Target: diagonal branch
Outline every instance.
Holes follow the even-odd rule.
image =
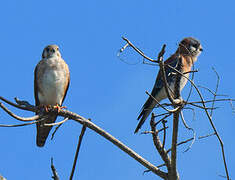
[[[148,57],[139,49],[132,44],[127,38],[123,37],[121,38],[127,42],[127,44],[119,51],[122,52],[123,52],[126,47],[128,47],[128,44],[130,46],[138,53],[146,59],[150,61],[155,63],[159,61],[152,59]]]
[[[80,134],[78,143],[75,155],[72,169],[71,174],[69,180],[72,180],[73,178],[74,173],[76,166],[77,160],[81,145],[82,141],[84,135],[86,130],[86,126],[84,124],[83,126]]]
[[[177,143],[177,146],[184,144],[190,141],[194,140],[194,138],[189,138],[191,139],[188,139],[179,143]],[[171,148],[167,150],[167,153],[169,153],[172,149]]]
[[[150,96],[158,105],[160,107],[161,107],[169,113],[172,113],[177,111],[178,109],[178,107],[174,108],[176,109],[170,110],[168,109],[163,106],[157,101],[155,97],[150,94],[146,91],[146,94]]]
[[[51,169],[53,174],[52,178],[55,180],[59,180],[59,177],[55,167],[54,166],[53,162],[53,158],[51,158]]]
[[[67,110],[61,109],[58,113],[58,110],[54,108],[48,108],[48,113],[57,113],[58,116],[63,116],[61,117],[72,119],[77,122],[83,125],[84,125],[97,133],[106,139],[111,142],[120,149],[125,152],[130,156],[155,174],[164,179],[167,179],[167,173],[165,173],[142,157],[134,151],[128,147],[120,141],[104,130],[87,119],[73,112]],[[29,111],[34,112],[37,110],[37,107],[31,105],[23,108],[20,107],[20,109],[22,109]],[[15,104],[9,101],[4,98],[5,100],[5,102],[9,102],[9,104]]]

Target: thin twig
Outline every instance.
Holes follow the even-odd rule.
[[[201,101],[196,101],[188,102],[184,101],[183,103],[187,105],[188,104],[192,105],[195,104],[199,104],[200,102],[200,104],[204,103],[204,104],[213,102],[213,100],[208,100],[203,102]],[[227,101],[231,102],[235,101],[235,99],[228,98],[225,98],[221,99],[216,99],[215,102]],[[172,104],[170,103],[164,103],[162,104],[160,105],[165,107],[166,106],[172,106]],[[156,105],[156,109],[157,108],[160,106]],[[210,108],[205,108],[208,109],[212,109]],[[200,107],[201,109],[201,106]]]
[[[217,107],[212,107],[214,108],[210,107],[206,107],[206,108],[202,106],[192,103],[187,103],[187,104],[197,107],[201,109],[202,109],[206,110],[204,109],[210,110],[214,110],[219,108]]]
[[[193,70],[185,72],[182,74],[194,73],[199,71],[197,70]]]
[[[139,134],[153,134],[155,132],[151,131],[144,131]]]
[[[156,99],[155,97],[154,97],[146,91],[146,94],[150,96],[157,104],[169,113],[172,113],[177,111],[178,109],[178,107],[172,110],[170,110],[161,105]]]
[[[63,124],[59,124],[55,129],[51,136],[51,140],[53,140],[53,139],[55,135],[55,134],[62,125]]]
[[[53,158],[51,158],[51,169],[53,173],[52,179],[53,178],[55,180],[59,180],[59,177],[55,167],[54,166],[53,162]]]
[[[215,98],[216,100],[219,85],[220,79],[220,78],[216,70],[214,70],[216,69],[212,67],[212,68],[214,71],[217,77],[217,80],[216,87],[214,95],[212,104],[212,108],[214,108],[215,102]],[[214,109],[211,109],[211,112],[210,115],[212,119],[213,110]]]
[[[120,54],[121,53],[127,48],[129,44],[127,42],[127,44],[123,46],[120,50]]]
[[[147,60],[147,63],[143,57],[143,62],[141,63],[148,65],[154,66],[158,66],[158,64],[154,63],[149,63]]]
[[[183,152],[186,152],[191,148],[194,143],[196,139],[196,134],[193,128],[189,127],[186,122],[183,115],[183,113],[181,110],[180,114],[182,121],[186,129],[187,128],[189,131],[190,129],[193,133],[193,140],[191,144],[190,143],[190,147],[189,145],[188,148]]]
[[[23,100],[23,101],[19,99],[16,97],[14,99],[15,101],[18,105],[27,107],[29,106],[33,107],[29,104],[29,102]]]
[[[173,98],[169,92],[169,88],[170,89],[168,84],[165,72],[166,72],[165,69],[165,67],[163,59],[163,54],[165,53],[165,49],[166,45],[164,44],[158,56],[159,64],[160,67],[160,71],[162,79],[164,86],[165,91],[168,98],[173,105],[175,104],[175,102]]]
[[[188,139],[184,141],[182,141],[176,145],[178,146],[193,140],[195,138],[191,138],[189,139]],[[172,149],[171,148],[167,150],[167,153],[169,153]]]
[[[163,136],[163,141],[162,148],[164,149],[165,148],[166,134],[166,124],[165,126],[166,121],[163,120],[162,122],[164,131]]]
[[[8,107],[7,109],[3,104],[3,103],[0,102],[0,107],[8,114],[14,118],[20,121],[25,121],[23,122],[29,121],[33,121],[38,120],[41,116],[40,115],[36,115],[32,117],[24,118],[26,117],[21,117],[15,114],[9,110],[8,111]]]
[[[188,110],[188,109],[192,111],[193,113],[193,118],[191,119],[195,120],[196,118],[195,119],[196,115],[195,110],[192,108],[188,107],[184,107],[184,110]]]
[[[128,44],[130,46],[138,53],[146,59],[150,61],[155,63],[159,61],[152,59],[148,57],[139,49],[134,46],[127,38],[123,37],[121,38],[126,41]],[[123,46],[125,47],[126,46],[127,48],[127,45]]]
[[[33,122],[25,123],[12,125],[8,125],[0,124],[0,127],[18,127],[30,125],[37,123],[39,121],[35,121]]]
[[[231,108],[233,113],[235,112],[235,108],[232,102],[233,101],[229,101],[230,105]]]
[[[80,149],[80,148],[82,141],[84,135],[86,130],[86,126],[84,124],[83,126],[79,137],[79,141],[78,142],[76,151],[73,164],[72,170],[70,175],[70,179],[68,180],[72,180],[73,178],[74,173],[76,166],[78,156]]]
[[[22,106],[14,103],[0,96],[0,100],[4,101],[5,102],[10,105],[23,110],[28,110],[34,112],[35,112],[39,109],[35,106],[31,106],[33,105],[27,106]]]
[[[161,105],[156,99],[156,98],[149,93],[148,92],[147,90],[146,93],[146,94],[150,96],[158,105],[159,106],[161,107],[169,113],[175,112],[177,109],[170,110]]]
[[[213,133],[211,134],[210,134],[203,136],[198,137],[198,139],[201,139],[206,138],[217,134]]]
[[[40,118],[39,120],[27,123],[16,124],[12,125],[8,125],[0,124],[0,127],[18,127],[30,125],[35,124],[38,122],[43,121],[45,117]]]
[[[166,166],[165,164],[161,164],[157,166],[158,168]],[[142,173],[144,174],[148,172],[150,172],[150,170],[146,170]]]
[[[203,101],[199,101],[187,102],[190,103],[205,103],[203,104],[207,103],[210,103],[214,101],[216,102],[223,101],[235,101],[235,99],[227,98],[222,98],[224,99],[209,100],[205,101],[201,102]]]
[[[54,126],[62,124],[70,119],[67,117],[65,117],[64,120],[60,121],[61,122],[54,123],[44,124],[44,126]]]
[[[169,115],[168,111],[167,113],[165,113],[154,115],[155,118],[158,117],[165,115]]]
[[[166,126],[158,130],[157,131],[158,135],[161,131],[163,131],[169,128],[170,127]],[[143,131],[145,132],[141,132],[141,134],[152,134],[157,132],[149,131]]]
[[[157,122],[155,124],[156,127],[160,122],[164,121],[166,123],[168,121],[164,120],[169,117],[171,114],[172,113],[169,113],[166,115],[161,119]],[[156,118],[156,116],[153,117]]]

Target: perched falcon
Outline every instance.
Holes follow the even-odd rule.
[[[188,72],[192,69],[193,63],[197,61],[197,58],[203,50],[201,45],[199,41],[191,37],[187,38],[183,39],[179,44],[177,51],[169,58],[163,63],[165,63],[165,72],[168,84],[170,89],[169,90],[170,93],[174,92],[175,86],[177,83],[180,90],[180,91],[183,89],[187,82],[186,78],[182,76],[179,77],[181,78],[176,78],[176,76],[173,69],[167,66],[166,65],[167,64],[171,65],[170,66],[175,68],[182,73]],[[150,97],[149,97],[143,106],[141,110],[141,112],[137,119],[140,120],[135,130],[135,133],[137,133],[157,103],[155,103],[157,102]],[[151,95],[159,102],[167,97],[164,87],[164,83],[159,71],[154,86],[152,90]],[[185,76],[189,77],[189,73],[186,73]],[[178,82],[175,81],[177,80]]]
[[[70,75],[68,66],[62,58],[59,49],[58,45],[49,45],[44,48],[42,55],[42,59],[37,65],[34,72],[34,88],[35,102],[36,106],[47,107],[56,107],[60,108],[65,98],[69,86],[70,80]],[[38,147],[43,147],[48,136],[52,126],[44,126],[44,124],[53,123],[56,121],[57,115],[53,113],[46,118],[42,121],[36,124],[37,128],[37,138],[36,142]]]

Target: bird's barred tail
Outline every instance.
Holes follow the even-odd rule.
[[[45,143],[50,131],[52,127],[53,126],[44,126],[44,124],[47,124],[54,123],[57,117],[57,115],[53,115],[55,114],[51,115],[47,118],[44,118],[46,119],[42,121],[37,123],[36,125],[37,127],[37,133],[36,142],[37,146],[42,147],[43,147]]]

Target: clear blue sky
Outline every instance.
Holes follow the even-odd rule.
[[[134,135],[134,130],[137,124],[136,119],[140,109],[147,97],[145,91],[151,91],[159,67],[143,65],[141,57],[136,55],[134,51],[128,51],[124,59],[131,63],[140,62],[135,65],[128,65],[122,62],[116,55],[118,50],[125,44],[120,36],[127,37],[148,55],[155,58],[163,43],[167,44],[165,58],[175,52],[178,42],[185,37],[192,36],[200,39],[204,50],[194,67],[200,70],[195,77],[195,83],[213,89],[215,88],[216,76],[212,70],[213,66],[220,75],[221,81],[219,88],[219,94],[226,94],[235,97],[234,72],[235,60],[233,56],[235,39],[234,34],[235,30],[234,21],[235,13],[234,9],[235,1],[195,1],[179,0],[173,1],[167,0],[163,1],[149,0],[144,1],[136,0],[121,0],[117,1],[103,0],[72,1],[50,0],[33,1],[27,0],[9,0],[0,2],[1,33],[0,54],[1,65],[0,69],[1,83],[0,95],[12,100],[16,96],[29,102],[34,103],[33,87],[34,69],[40,59],[43,48],[49,44],[59,44],[62,56],[69,65],[71,74],[71,84],[64,104],[72,111],[91,119],[95,123],[115,136],[151,162],[157,165],[163,163],[153,146],[151,135]],[[57,133],[53,142],[48,139],[45,148],[38,148],[35,143],[36,131],[35,125],[17,128],[0,128],[0,174],[11,180],[20,179],[24,180],[39,179],[50,179],[51,175],[50,164],[50,158],[54,156],[54,162],[61,179],[68,179],[71,170],[74,154],[81,125],[71,121],[63,125]],[[78,168],[75,173],[75,179],[109,179],[118,180],[123,179],[148,180],[157,179],[152,173],[143,174],[145,168],[131,158],[102,137],[88,129],[79,155]],[[187,145],[180,146],[178,156],[178,168],[182,180],[191,179],[224,179],[217,175],[225,175],[219,144],[215,136],[205,139],[196,141],[190,151],[183,153]],[[230,176],[234,179],[235,173],[235,158],[234,123],[235,117],[228,102],[215,104],[221,108],[214,111],[214,122],[224,142]],[[191,110],[185,110],[184,114],[188,124],[195,129],[198,137],[213,132],[204,112],[199,110],[195,110],[196,116],[193,120]],[[0,109],[0,124],[14,124],[19,123]],[[192,133],[186,130],[180,122],[180,141],[191,137]],[[15,112],[23,116],[32,116],[34,113],[24,112],[11,108]],[[182,93],[183,98],[187,97],[190,87],[186,86]],[[210,94],[202,89],[203,94],[206,99],[212,98]],[[200,100],[194,91],[191,100]],[[142,129],[148,131],[149,119]],[[170,127],[172,123],[171,119],[167,119]],[[155,113],[162,112],[158,108]]]

